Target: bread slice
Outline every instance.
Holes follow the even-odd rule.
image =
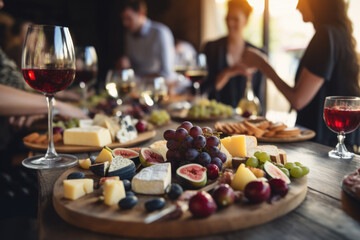
[[[287,156],[286,152],[282,149],[278,149],[279,154],[280,156],[280,160],[283,165],[285,165],[287,162]]]
[[[257,138],[253,136],[250,136],[246,135],[245,138],[246,149],[251,149],[257,147]]]
[[[249,157],[253,156],[255,152],[259,151],[260,152],[265,152],[269,154],[270,156],[271,161],[277,163],[281,163],[281,159],[280,155],[279,150],[276,146],[272,145],[263,145],[253,148],[248,148],[247,151],[247,156]]]

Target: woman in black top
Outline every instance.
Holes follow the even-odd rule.
[[[207,58],[208,72],[208,76],[207,81],[202,84],[201,89],[209,94],[209,98],[218,100],[235,108],[243,95],[246,84],[246,77],[242,73],[243,66],[240,63],[243,53],[249,48],[255,48],[254,46],[244,40],[242,32],[247,23],[249,15],[251,14],[252,8],[246,0],[230,0],[228,3],[228,12],[226,18],[226,22],[228,30],[228,35],[217,40],[207,43],[204,49]],[[264,90],[264,81],[260,72],[254,73],[252,81],[255,95],[257,95],[261,103]]]
[[[359,81],[359,68],[355,48],[356,43],[352,35],[352,25],[347,15],[347,6],[343,0],[299,0],[297,8],[302,14],[304,22],[312,22],[316,32],[309,44],[300,63],[295,80],[296,84],[294,88],[290,87],[278,76],[274,70],[260,54],[253,51],[247,53],[243,60],[249,66],[255,66],[270,78],[276,86],[288,100],[293,108],[298,110],[297,124],[301,125],[316,131],[316,136],[315,141],[326,145],[333,146],[337,144],[336,134],[330,131],[326,126],[323,119],[323,109],[326,96],[360,96]],[[346,136],[345,142],[348,146],[353,145],[360,145],[360,129]]]

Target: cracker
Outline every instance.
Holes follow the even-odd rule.
[[[259,138],[260,137],[265,133],[265,131],[257,127],[253,124],[247,121],[244,122],[244,123],[247,128],[248,129],[254,133],[255,137]]]

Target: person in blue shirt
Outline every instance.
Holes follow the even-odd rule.
[[[141,0],[128,0],[123,3],[121,11],[121,16],[123,24],[126,30],[125,37],[125,46],[124,50],[125,56],[121,57],[116,63],[116,69],[123,69],[130,68],[134,69],[135,74],[139,76],[164,76],[167,80],[171,80],[175,77],[174,70],[175,52],[173,35],[171,31],[168,27],[161,23],[150,20],[147,16],[147,7],[145,1]]]

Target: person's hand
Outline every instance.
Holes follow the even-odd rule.
[[[59,111],[59,115],[63,116],[67,118],[74,118],[85,119],[89,118],[80,108],[73,106],[69,104],[58,101],[57,101],[55,105],[55,108]]]
[[[241,63],[245,65],[249,68],[253,68],[258,69],[261,71],[264,64],[267,60],[267,58],[265,54],[256,49],[251,47],[247,47],[244,52],[241,59]]]
[[[41,119],[47,118],[46,117],[46,115],[31,115],[27,116],[15,116],[9,117],[9,121],[8,119],[9,124],[13,127],[14,130],[19,130],[23,128],[28,128],[35,122]]]

